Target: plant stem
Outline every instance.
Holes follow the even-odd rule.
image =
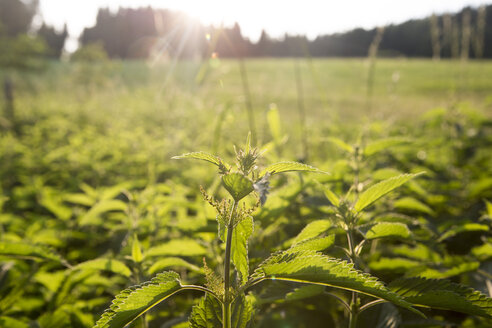
[[[353,310],[352,308],[349,317],[349,328],[356,328],[357,324],[358,314],[358,312]],[[354,291],[353,295],[356,294]]]
[[[359,311],[359,300],[357,292],[352,292],[352,298],[350,303],[349,322],[349,328],[356,328]],[[350,256],[351,260],[356,268],[356,262],[357,256],[355,252],[354,245],[353,232],[353,228],[354,227],[350,226],[347,232],[347,238]]]
[[[232,236],[234,225],[234,218],[237,206],[237,202],[234,200],[229,219],[227,223],[227,232],[226,245],[224,267],[224,290],[223,313],[223,328],[231,328],[230,299],[229,291],[230,287],[230,260],[231,252]]]

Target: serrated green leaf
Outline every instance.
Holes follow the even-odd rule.
[[[265,279],[272,280],[279,280],[311,284],[329,286],[359,292],[371,296],[384,299],[409,310],[420,314],[420,312],[411,307],[411,305],[396,294],[392,292],[374,277],[354,269],[352,264],[311,251],[311,252],[288,253],[288,252],[279,253],[272,256],[259,265],[252,277],[254,279],[261,280]]]
[[[15,242],[0,242],[0,255],[11,257],[40,260],[48,260],[57,262],[62,263],[66,263],[59,255],[49,248],[41,245],[35,245],[27,243]]]
[[[435,213],[430,207],[418,200],[414,198],[410,197],[404,197],[399,199],[394,202],[394,207],[401,210],[406,210],[415,211],[428,214],[432,216],[436,214]]]
[[[341,149],[346,151],[350,153],[353,153],[354,151],[354,147],[353,147],[342,140],[338,138],[334,137],[329,137],[325,139],[327,141]]]
[[[476,223],[465,223],[458,226],[454,226],[446,231],[441,236],[438,240],[440,242],[456,235],[464,232],[483,231],[489,231],[489,229],[488,225]]]
[[[169,257],[162,259],[155,262],[152,265],[149,269],[149,273],[151,274],[155,274],[155,273],[163,270],[169,268],[178,267],[182,267],[198,272],[202,270],[197,266],[190,263],[181,258],[177,257]]]
[[[303,241],[317,237],[329,229],[333,225],[331,221],[329,220],[323,219],[321,220],[316,220],[311,222],[307,224],[295,238],[293,242],[294,245]]]
[[[189,321],[189,328],[222,328],[222,304],[216,299],[209,295],[207,295],[201,299],[198,305],[194,306]],[[249,298],[243,295],[239,295],[231,306],[231,327],[240,328],[250,328],[252,323],[253,308],[252,303]]]
[[[189,328],[222,328],[222,306],[220,302],[210,295],[206,295],[201,298],[199,303],[193,307],[189,320]]]
[[[400,186],[406,182],[423,173],[418,173],[416,174],[405,174],[382,181],[372,186],[362,193],[359,198],[354,208],[358,213],[370,205],[383,196]]]
[[[117,295],[113,301],[109,309],[104,312],[101,317],[96,323],[95,328],[123,328],[148,310],[179,291],[186,288],[181,285],[178,274],[174,272],[166,272],[157,275],[150,281],[140,285],[134,286],[124,290]]]
[[[401,278],[389,284],[389,288],[394,292],[402,296],[405,300],[418,306],[429,307],[455,311],[475,315],[487,317],[492,317],[492,299],[481,293],[469,287],[444,280],[439,280],[419,278]]]
[[[162,256],[199,256],[207,254],[207,249],[193,239],[173,239],[173,240],[151,248],[145,253],[145,257]]]
[[[251,180],[240,173],[235,172],[228,174],[222,176],[222,180],[223,184],[226,189],[236,202],[237,202],[249,194],[254,190],[253,186],[253,182]]]
[[[390,138],[378,140],[372,142],[366,145],[364,149],[364,155],[366,156],[370,156],[379,152],[383,150],[385,150],[391,147],[407,143],[410,141],[406,138],[396,137],[392,138]]]
[[[316,238],[306,239],[302,241],[291,246],[287,251],[288,252],[312,251],[321,251],[326,249],[333,245],[335,241],[335,235],[331,235],[324,237],[320,238]]]
[[[373,239],[382,238],[402,238],[406,239],[406,238],[410,237],[410,231],[406,224],[394,222],[380,222],[370,227],[370,228],[365,234],[365,238],[369,240]]]
[[[238,224],[236,226],[233,231],[231,246],[232,244],[231,258],[234,265],[239,274],[241,285],[244,285],[248,281],[249,275],[249,269],[248,246],[248,240],[251,235],[253,231],[254,226],[253,219],[250,217],[244,219]]]
[[[477,270],[480,266],[480,262],[476,261],[465,261],[460,263],[452,263],[446,266],[439,266],[436,268],[424,268],[420,270],[412,270],[407,272],[406,276],[411,277],[419,277],[431,279],[442,279],[460,275],[467,272],[472,272]]]
[[[294,171],[300,171],[311,172],[322,173],[327,174],[327,172],[322,171],[312,166],[306,164],[295,162],[279,162],[269,166],[263,170],[260,174],[260,176],[263,176],[269,172],[272,176],[274,174]]]
[[[74,269],[81,270],[89,270],[108,271],[128,277],[132,276],[131,275],[131,271],[123,262],[113,259],[103,259],[99,258],[101,259],[96,259],[87,261],[79,264],[74,267]]]
[[[221,165],[221,159],[218,157],[211,154],[204,152],[200,151],[198,152],[193,152],[184,154],[177,156],[173,156],[172,159],[192,159],[203,160],[216,165],[219,166]]]

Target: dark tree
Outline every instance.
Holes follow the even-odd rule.
[[[40,38],[44,40],[48,48],[48,56],[58,59],[61,55],[65,44],[66,39],[68,35],[66,23],[64,28],[61,32],[57,32],[54,28],[43,23],[39,30],[38,30],[37,34]]]

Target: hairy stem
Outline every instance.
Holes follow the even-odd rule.
[[[237,206],[237,202],[234,200],[233,204],[228,222],[227,223],[227,232],[226,245],[224,267],[224,291],[223,314],[223,328],[231,328],[231,321],[230,306],[231,302],[229,293],[230,285],[230,272],[231,252],[232,236],[234,225],[234,218]]]

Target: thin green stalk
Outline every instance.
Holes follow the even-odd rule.
[[[356,328],[357,322],[359,311],[359,298],[357,292],[352,292],[352,298],[350,303],[349,322],[349,328]],[[347,234],[347,239],[349,250],[350,258],[355,268],[357,260],[357,255],[354,248],[353,227],[354,226],[350,225]]]
[[[299,62],[296,58],[295,63],[295,75],[297,95],[297,103],[299,115],[299,122],[301,130],[302,155],[302,159],[305,163],[308,159],[308,144],[307,137],[306,120],[306,116],[304,102],[303,86]]]
[[[231,328],[231,317],[230,308],[231,302],[229,293],[230,285],[230,271],[231,253],[232,235],[234,226],[233,221],[237,206],[237,202],[234,200],[229,219],[227,223],[227,232],[226,245],[224,267],[224,290],[223,313],[223,328]]]
[[[251,100],[251,95],[248,81],[247,74],[243,58],[239,58],[240,73],[242,84],[246,105],[247,112],[248,116],[249,127],[251,134],[251,140],[252,146],[256,146],[257,139],[255,121],[253,108]]]

